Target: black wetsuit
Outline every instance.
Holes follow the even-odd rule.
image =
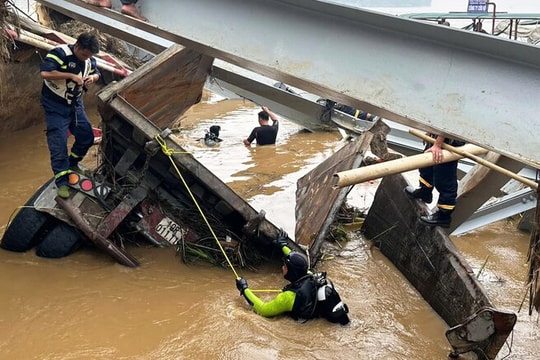
[[[257,145],[266,145],[275,144],[276,139],[278,131],[279,123],[280,122],[274,121],[272,125],[265,125],[254,128],[251,133],[247,139],[250,144],[254,140],[256,140]]]

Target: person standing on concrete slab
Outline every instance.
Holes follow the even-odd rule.
[[[83,0],[83,2],[85,2],[91,5],[98,6],[98,7],[111,8],[112,6],[111,0]]]
[[[136,6],[136,4],[138,0],[121,0],[122,5],[121,8],[121,13],[135,18],[142,21],[148,21],[148,19],[140,14],[139,10]]]
[[[439,198],[437,204],[437,211],[431,214],[420,217],[421,222],[427,225],[432,226],[450,227],[451,221],[451,215],[455,208],[456,202],[458,185],[457,172],[458,161],[443,162],[443,157],[442,144],[446,143],[453,146],[464,146],[464,141],[450,139],[440,135],[430,135],[437,140],[433,143],[427,143],[424,152],[432,152],[434,165],[419,169],[420,174],[419,181],[419,187],[415,189],[414,187],[408,185],[405,189],[407,196],[414,199],[418,199],[429,204],[432,200],[432,192],[435,187],[439,193]]]
[[[97,82],[101,75],[96,65],[96,60],[92,57],[99,52],[99,42],[95,34],[86,32],[79,35],[75,44],[71,45],[65,44],[60,45],[50,50],[45,57],[40,67],[40,74],[43,80],[41,96],[41,101],[45,114],[47,128],[46,133],[52,168],[59,196],[63,198],[69,198],[68,176],[74,169],[78,169],[78,165],[94,142],[93,130],[85,111],[83,100],[83,95],[88,86]],[[74,136],[75,141],[69,152],[67,142],[69,130]]]
[[[122,14],[130,16],[142,21],[148,21],[147,17],[142,16],[136,6],[137,0],[120,0],[122,5],[120,11]],[[82,0],[91,5],[107,8],[111,8],[112,6],[111,0]]]

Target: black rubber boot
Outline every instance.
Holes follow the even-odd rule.
[[[415,189],[415,188],[411,186],[407,186],[404,190],[408,197],[412,199],[418,199],[426,203],[431,203],[433,199],[432,193],[431,189],[424,186],[422,186],[419,188]]]
[[[78,167],[80,160],[79,158],[76,158],[70,155],[69,158],[69,167]]]
[[[424,224],[431,226],[440,226],[445,228],[449,228],[451,223],[451,211],[442,209],[438,209],[435,213],[429,215],[421,216],[420,219]]]

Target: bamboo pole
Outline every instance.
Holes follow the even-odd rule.
[[[383,162],[371,165],[336,173],[333,175],[335,188],[340,188],[387,176],[433,165],[440,164],[433,162],[433,157],[431,153],[422,153],[420,154],[411,156],[395,160]],[[443,150],[443,162],[448,162],[462,159],[464,156],[451,152],[447,150]],[[482,154],[487,153],[487,150],[471,144],[464,145],[469,153],[478,154]]]
[[[18,34],[15,30],[8,29],[4,29],[12,39],[32,46],[48,51],[61,43],[59,43],[54,41],[38,35],[33,34],[24,30],[20,30]],[[105,60],[98,57],[100,55],[96,55],[95,57],[97,67],[101,69],[118,75],[124,77],[128,76],[132,72],[124,68],[118,68],[112,65]]]
[[[485,159],[470,153],[461,147],[455,147],[445,143],[442,143],[442,148],[463,156],[475,161],[476,162],[498,172],[522,183],[530,187],[535,190],[539,189],[538,188],[538,183],[531,180],[523,177],[500,166],[486,160]],[[433,143],[435,142],[435,139],[425,134],[411,128],[408,132],[426,141]]]

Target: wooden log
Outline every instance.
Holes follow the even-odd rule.
[[[8,35],[13,39],[34,47],[48,51],[57,46],[62,44],[41,36],[33,34],[23,29],[19,30],[19,32],[9,29],[5,29]],[[124,68],[118,68],[112,65],[105,60],[101,59],[98,54],[94,58],[95,58],[97,67],[102,70],[108,71],[119,76],[124,77],[128,76],[131,72],[131,71]]]
[[[61,208],[65,211],[75,224],[85,235],[91,241],[99,248],[105,251],[119,263],[129,267],[135,267],[139,266],[139,262],[133,256],[122,249],[109,240],[98,234],[96,230],[93,230],[83,217],[79,209],[72,206],[70,201],[57,196],[55,200]]]
[[[403,158],[379,163],[336,173],[333,175],[334,181],[334,187],[340,188],[383,177],[429,166],[436,165],[434,161],[431,153],[424,153]],[[447,150],[443,150],[443,162],[448,162],[462,159],[464,156],[451,152]],[[469,154],[485,154],[487,150],[472,144],[467,144],[464,147]]]
[[[448,144],[442,143],[442,148],[463,156],[475,161],[480,164],[498,172],[522,183],[530,187],[535,190],[539,189],[538,188],[538,184],[531,180],[523,177],[519,175],[476,155],[470,153],[461,147],[454,147]],[[435,142],[435,139],[425,134],[413,129],[409,129],[409,133],[421,138],[425,141],[433,143]]]
[[[110,236],[111,234],[136,206],[147,196],[147,191],[141,186],[139,186],[130,193],[125,196],[119,205],[115,207],[99,225],[96,231],[101,237],[106,238]]]

